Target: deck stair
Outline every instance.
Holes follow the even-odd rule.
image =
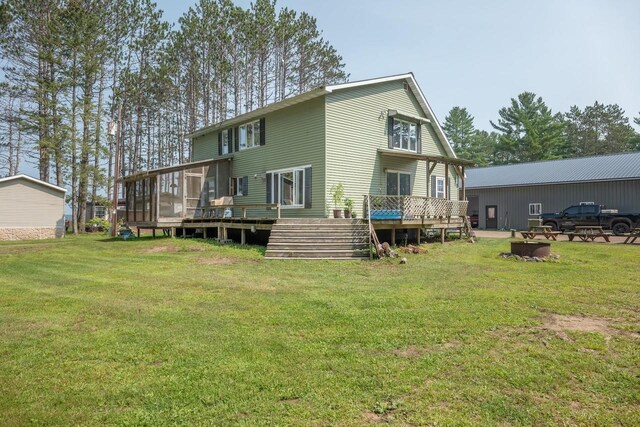
[[[265,256],[268,259],[369,259],[369,228],[367,222],[359,219],[312,219],[292,218],[290,219],[279,219],[273,224]]]

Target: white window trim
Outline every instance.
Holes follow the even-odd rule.
[[[529,203],[529,208],[528,213],[529,211],[529,216],[538,216],[542,214],[542,204],[538,202],[534,203]]]
[[[446,186],[446,182],[445,178],[446,177],[436,176],[435,189],[435,193],[434,197],[446,199],[446,193],[447,191]],[[443,190],[442,192],[438,191],[438,185],[441,181]]]
[[[411,195],[413,191],[413,175],[409,172],[391,169],[386,169],[385,172],[385,187],[387,183],[387,175],[390,173],[397,173],[398,175],[397,188],[398,186],[398,194],[396,194],[391,196],[396,196],[401,197],[400,193],[399,195],[400,189],[400,176],[401,174],[410,176],[409,177],[410,193],[409,195]]]
[[[408,144],[408,148],[402,148],[402,141],[399,147],[393,146],[393,149],[413,153],[418,153],[418,127],[422,125],[413,121],[407,120],[393,116],[393,120],[396,120],[400,122],[405,123],[416,126],[416,147],[413,151],[410,147],[411,141],[409,140]],[[391,139],[395,139],[395,134],[393,134]],[[393,125],[392,133],[396,127]]]
[[[260,126],[260,120],[253,120],[255,121],[248,122],[243,124],[238,127],[238,150],[241,151],[249,150],[255,148],[260,147],[260,132],[256,133],[254,132],[256,123]],[[252,127],[253,145],[249,146],[246,140],[247,144],[243,149],[242,144],[240,140],[241,130],[243,127],[245,130],[245,136],[246,134],[246,129],[249,125]],[[257,137],[257,142],[256,140]]]
[[[305,195],[306,175],[305,170],[313,165],[306,165],[304,166],[298,166],[290,168],[275,170],[266,171],[266,174],[280,174],[288,172],[293,172],[294,176],[295,176],[296,171],[302,171],[302,188],[303,188],[301,204],[289,205],[280,205],[280,209],[304,209],[305,205]],[[274,191],[275,179],[272,179],[271,186],[271,197],[272,203],[280,203],[280,201],[273,201]],[[281,181],[280,179],[277,180],[278,190],[278,195],[280,198],[282,194]]]

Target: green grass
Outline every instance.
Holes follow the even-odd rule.
[[[265,261],[260,248],[217,245],[199,240],[142,239],[116,242],[99,235],[57,241],[0,243],[0,425],[360,425],[379,422],[400,425],[577,425],[637,425],[640,414],[640,290],[638,286],[640,246],[555,242],[551,250],[562,257],[556,263],[529,263],[500,259],[497,254],[508,249],[508,240],[484,240],[474,245],[462,242],[429,246],[426,254],[408,256],[407,266],[393,262]],[[607,322],[606,331],[555,330],[544,326],[557,314]]]

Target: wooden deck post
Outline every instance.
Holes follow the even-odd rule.
[[[396,245],[396,230],[394,226],[391,231],[391,245],[394,246]]]
[[[206,239],[207,239],[207,227],[204,227],[203,230],[203,238]]]
[[[421,229],[419,228],[415,229],[417,230],[417,244],[420,245],[421,241]]]
[[[154,227],[152,230],[152,235],[155,240],[156,237],[156,230]]]
[[[135,227],[137,228],[137,236],[139,239],[140,235],[140,229],[139,227]]]
[[[461,166],[461,187],[462,197],[462,201],[465,201],[466,199],[465,179],[465,167],[463,166]]]
[[[450,179],[449,178],[449,164],[447,163],[445,163],[445,199],[447,200],[451,200],[450,196],[449,183]]]
[[[245,245],[246,243],[246,231],[243,227],[241,230],[241,245]]]
[[[170,230],[170,236],[171,238],[175,238],[176,233],[176,229],[175,227],[171,227]]]
[[[440,236],[441,244],[444,244],[445,242],[445,234],[446,230],[445,228],[441,228],[441,234]]]

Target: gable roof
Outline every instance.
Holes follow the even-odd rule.
[[[515,186],[553,184],[573,182],[586,182],[619,180],[640,179],[640,152],[632,152],[599,156],[556,160],[478,168],[467,169],[466,188],[478,188]]]
[[[383,83],[391,81],[404,80],[408,83],[410,89],[427,117],[431,122],[445,150],[449,156],[455,158],[457,157],[454,152],[435,115],[418,84],[412,72],[408,73],[377,78],[318,87],[309,91],[295,96],[240,115],[227,120],[222,121],[197,130],[186,137],[193,138],[230,126],[244,122],[287,107],[341,90]],[[389,106],[391,110],[395,106]]]
[[[43,186],[59,191],[66,193],[67,190],[65,189],[49,183],[23,174],[15,175],[3,178],[0,178],[0,183],[7,182],[20,179],[25,179],[32,182],[37,184]]]

